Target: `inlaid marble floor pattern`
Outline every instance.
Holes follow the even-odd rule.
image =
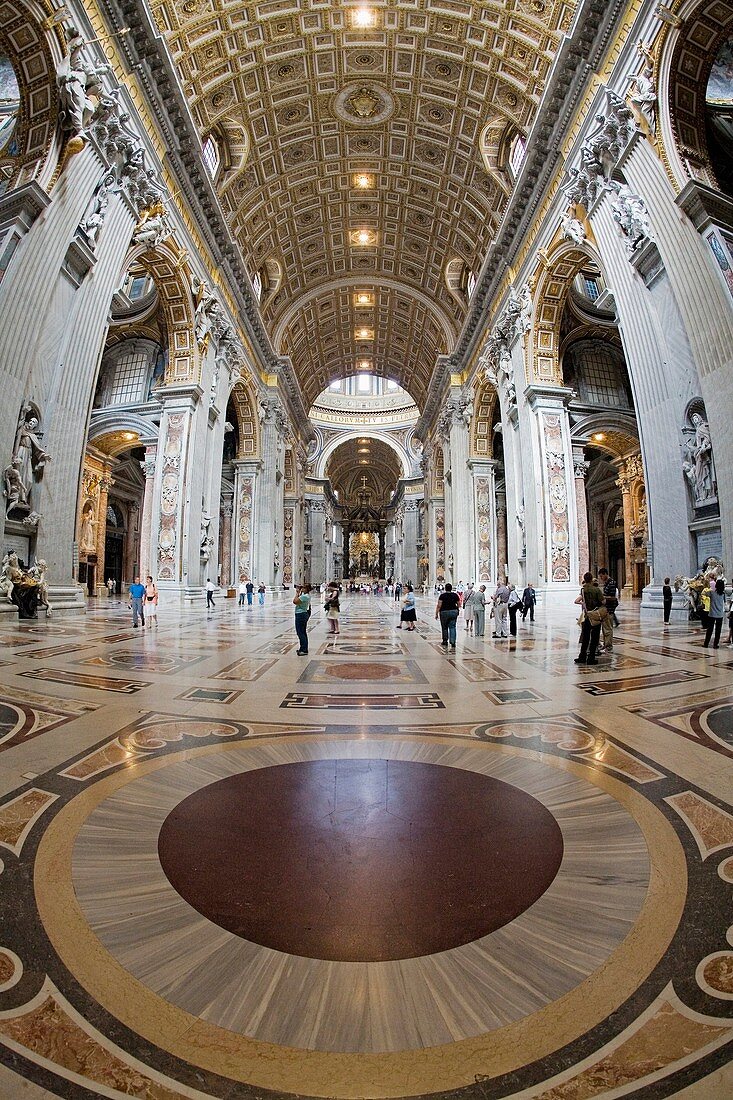
[[[459,623],[457,652],[443,651],[432,600],[419,599],[417,632],[397,631],[398,605],[390,599],[344,595],[339,638],[331,637],[316,597],[307,657],[297,657],[290,598],[284,593],[248,608],[220,598],[215,609],[160,606],[158,625],[134,632],[122,600],[92,601],[84,618],[2,623],[0,722],[0,1098],[133,1096],[157,1100],[255,1100],[284,1097],[581,1100],[627,1096],[727,1100],[733,1095],[733,685],[730,650],[702,651],[694,625],[642,619],[638,607],[622,604],[614,652],[592,668],[576,666],[575,608],[543,609],[508,642],[474,638]]]

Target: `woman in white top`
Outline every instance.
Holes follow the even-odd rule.
[[[473,633],[474,625],[473,602],[474,592],[473,584],[469,583],[463,595],[463,600],[462,605],[465,622],[465,630],[470,633]]]

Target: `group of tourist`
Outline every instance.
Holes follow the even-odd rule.
[[[709,648],[712,639],[712,648],[719,648],[723,622],[726,614],[725,599],[726,581],[714,571],[705,575],[705,582],[699,593],[696,609],[700,622],[705,631],[704,648]],[[673,597],[670,578],[666,576],[663,587],[664,624],[669,623]],[[733,595],[728,608],[729,620],[728,647],[733,649]]]
[[[490,606],[489,616],[494,619],[495,628],[491,636],[500,641],[517,636],[517,616],[521,612],[523,621],[530,613],[530,621],[534,623],[534,614],[537,601],[535,588],[531,583],[526,586],[521,596],[517,593],[516,586],[501,580],[492,596],[488,596],[486,584],[475,587],[471,581],[464,589],[461,585],[454,591],[451,584],[447,583],[439,594],[435,612],[435,619],[440,621],[442,636],[441,645],[454,651],[456,647],[456,629],[461,610],[464,616],[465,631],[477,637],[483,637],[485,632],[486,606]]]
[[[602,652],[613,652],[613,627],[619,625],[616,613],[619,603],[617,583],[610,576],[607,569],[599,569],[597,579],[590,571],[584,574],[581,590],[574,603],[582,608],[578,621],[581,628],[579,656],[574,660],[576,664],[594,665],[598,663],[597,655]],[[599,643],[603,631],[603,646]]]
[[[146,614],[149,624],[154,620],[157,628],[158,622],[157,616],[158,596],[158,591],[152,576],[148,576],[145,586],[141,582],[140,576],[136,576],[129,588],[130,602],[129,606],[132,611],[133,621],[132,626],[137,629],[139,625],[146,627]]]

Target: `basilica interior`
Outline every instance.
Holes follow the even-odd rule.
[[[733,1095],[733,608],[733,6],[721,0],[0,0],[0,347],[3,534],[0,579],[0,1098],[137,1096],[148,1100],[301,1098],[585,1100],[626,1096],[726,1100]],[[605,570],[620,602],[598,659],[578,664],[580,582]],[[450,637],[437,599],[451,590],[486,592],[486,624],[467,599]],[[523,598],[506,639],[492,598],[508,584]],[[718,581],[724,609],[720,642],[706,630]]]

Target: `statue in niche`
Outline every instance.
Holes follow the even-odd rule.
[[[682,429],[686,438],[684,444],[683,471],[690,485],[696,506],[715,502],[717,498],[712,443],[709,424],[700,411],[694,411],[690,417],[690,426]]]
[[[167,210],[162,202],[158,201],[145,209],[137,226],[134,235],[134,240],[139,244],[143,244],[148,248],[153,249],[166,239],[171,236],[173,231],[169,221]]]
[[[80,532],[80,549],[88,554],[92,554],[96,552],[96,540],[95,529],[97,522],[95,518],[93,506],[91,504],[87,504],[82,515],[82,520]]]
[[[40,442],[39,421],[30,404],[26,404],[21,408],[10,467],[6,469],[16,469],[18,476],[17,480],[11,473],[11,478],[16,484],[16,491],[21,492],[17,483],[18,478],[25,493],[25,504],[30,502],[34,481],[40,479],[46,464],[50,461],[50,456],[43,448]]]
[[[613,195],[612,202],[612,215],[622,232],[627,238],[627,251],[632,254],[643,242],[651,238],[651,228],[648,212],[642,198],[631,190],[627,185],[613,182],[608,186]]]

